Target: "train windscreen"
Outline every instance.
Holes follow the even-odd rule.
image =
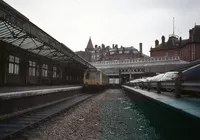
[[[96,80],[100,80],[100,72],[96,72]]]
[[[100,72],[87,72],[86,75],[86,79],[95,80],[100,80]]]

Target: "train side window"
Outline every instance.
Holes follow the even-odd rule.
[[[89,79],[89,73],[86,73],[86,79]]]
[[[13,56],[14,55],[9,55],[9,74],[19,74],[19,64],[20,60],[19,57]]]

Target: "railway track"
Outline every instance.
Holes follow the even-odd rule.
[[[74,96],[66,98],[48,106],[44,107],[16,116],[5,120],[1,120],[0,123],[0,140],[5,139],[12,139],[12,137],[28,128],[36,126],[40,123],[68,109],[69,109],[74,106],[81,102],[82,102],[91,97],[95,95],[87,94],[79,94]]]

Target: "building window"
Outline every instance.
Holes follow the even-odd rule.
[[[110,54],[112,55],[116,52],[113,51],[111,51]]]
[[[57,67],[53,67],[53,78],[56,78],[57,76]]]
[[[13,56],[14,55],[9,55],[9,74],[19,74],[19,61],[20,63],[19,57]]]
[[[126,49],[125,54],[129,54],[129,52],[131,51],[127,50]]]
[[[48,65],[47,64],[43,64],[42,67],[42,75],[43,77],[47,77],[48,75]]]
[[[36,62],[32,61],[29,61],[29,76],[36,76]]]
[[[95,60],[95,55],[92,55],[92,60]]]

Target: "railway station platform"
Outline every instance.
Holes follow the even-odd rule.
[[[38,86],[32,87],[34,86],[28,87],[1,87],[0,90],[0,120],[3,119],[15,116],[16,115],[24,113],[28,111],[36,109],[42,107],[44,107],[62,100],[65,100],[70,97],[75,96],[81,92],[82,86],[76,85],[61,85],[59,86]]]
[[[179,99],[175,98],[169,94],[168,95],[162,94],[157,94],[157,93],[144,90],[131,87],[127,86],[123,86],[123,88],[134,91],[135,92],[147,97],[148,98],[156,101],[162,103],[162,104],[174,109],[175,109],[181,112],[186,113],[189,115],[196,117],[200,119],[200,98],[183,97]]]
[[[122,87],[125,92],[140,108],[144,113],[145,115],[159,131],[159,133],[167,139],[173,139],[175,140],[180,139],[184,140],[191,139],[200,139],[199,129],[200,123],[200,98],[189,97],[183,96],[180,98],[176,98],[170,94],[157,94],[156,92],[144,90],[141,89],[128,86],[122,86]]]

